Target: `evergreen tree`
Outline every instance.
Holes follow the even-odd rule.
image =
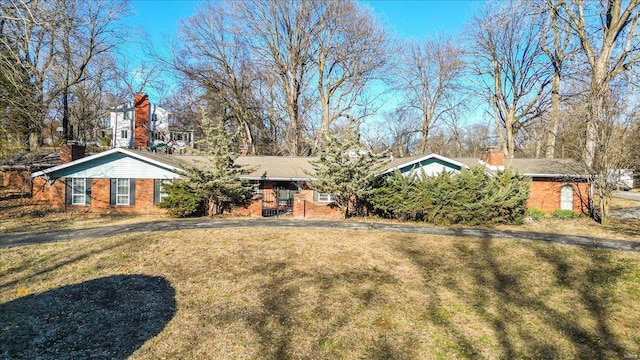
[[[208,158],[207,162],[196,166],[188,167],[184,175],[188,178],[187,185],[191,192],[199,198],[203,199],[208,215],[222,214],[225,210],[229,210],[234,206],[250,203],[255,187],[246,181],[242,181],[239,177],[252,171],[233,162],[239,156],[233,149],[233,143],[237,134],[229,136],[221,119],[212,122],[202,109],[203,115],[202,127],[204,136],[200,143],[201,147]],[[176,186],[176,190],[184,191],[185,190]]]
[[[318,154],[318,159],[310,162],[315,172],[311,175],[314,179],[309,186],[316,191],[331,194],[331,199],[344,213],[345,218],[349,217],[351,208],[357,212],[361,211],[366,203],[374,192],[374,182],[378,176],[384,154],[373,154],[365,149],[360,142],[359,125],[356,121],[351,121],[345,131],[344,136],[340,138],[329,132],[325,132],[322,146]]]

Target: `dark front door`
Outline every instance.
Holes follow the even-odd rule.
[[[265,191],[263,195],[262,206],[262,217],[283,216],[291,216],[293,212],[293,201],[294,195],[300,191],[281,187],[277,187],[272,191]]]

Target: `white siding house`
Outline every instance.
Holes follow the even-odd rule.
[[[112,130],[112,147],[132,148],[134,143],[134,106],[133,101],[114,108],[110,112],[110,126]],[[168,110],[150,103],[149,107],[148,122],[149,132],[148,136],[149,140],[149,146],[169,143],[171,140],[171,134],[169,128],[169,122],[171,114]]]

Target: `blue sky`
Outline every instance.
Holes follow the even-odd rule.
[[[475,9],[483,4],[482,0],[395,0],[368,0],[359,3],[371,7],[381,24],[402,39],[433,37],[443,34],[457,35],[463,30],[464,24],[472,18]],[[179,21],[194,14],[198,1],[184,0],[133,0],[131,4],[133,9],[132,14],[125,19],[126,24],[135,29],[143,30],[146,34],[143,40],[153,43],[156,48],[162,49],[178,30]],[[132,57],[131,62],[133,66],[144,62],[144,55],[138,49],[140,45],[132,45],[122,50]],[[153,89],[147,89],[152,101],[159,101]]]
[[[446,33],[455,34],[462,30],[463,24],[472,17],[473,9],[481,4],[481,0],[446,0],[416,1],[369,0],[360,3],[370,6],[382,24],[402,38],[423,38],[427,36],[435,36],[439,33]],[[149,36],[149,40],[158,46],[166,39],[174,36],[178,28],[179,20],[192,15],[199,1],[183,0],[133,0],[132,5],[132,14],[125,19],[126,24],[135,29],[144,29]]]

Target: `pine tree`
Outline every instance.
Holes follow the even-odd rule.
[[[203,115],[202,127],[204,136],[199,144],[208,158],[206,162],[186,169],[185,176],[188,180],[187,184],[193,193],[204,200],[208,215],[222,214],[226,210],[230,210],[233,206],[244,205],[251,201],[255,187],[246,181],[242,181],[239,177],[252,171],[233,162],[239,156],[233,149],[233,143],[237,134],[229,136],[221,119],[211,120],[202,109]]]
[[[334,204],[338,206],[344,213],[344,217],[348,218],[350,214],[350,208],[358,213],[374,192],[374,182],[378,176],[384,154],[373,154],[365,149],[359,140],[359,123],[351,121],[345,131],[344,136],[340,138],[329,132],[325,132],[322,146],[318,154],[318,159],[310,162],[315,172],[309,175],[313,176],[315,180],[311,181],[310,187],[319,192],[330,194]]]

